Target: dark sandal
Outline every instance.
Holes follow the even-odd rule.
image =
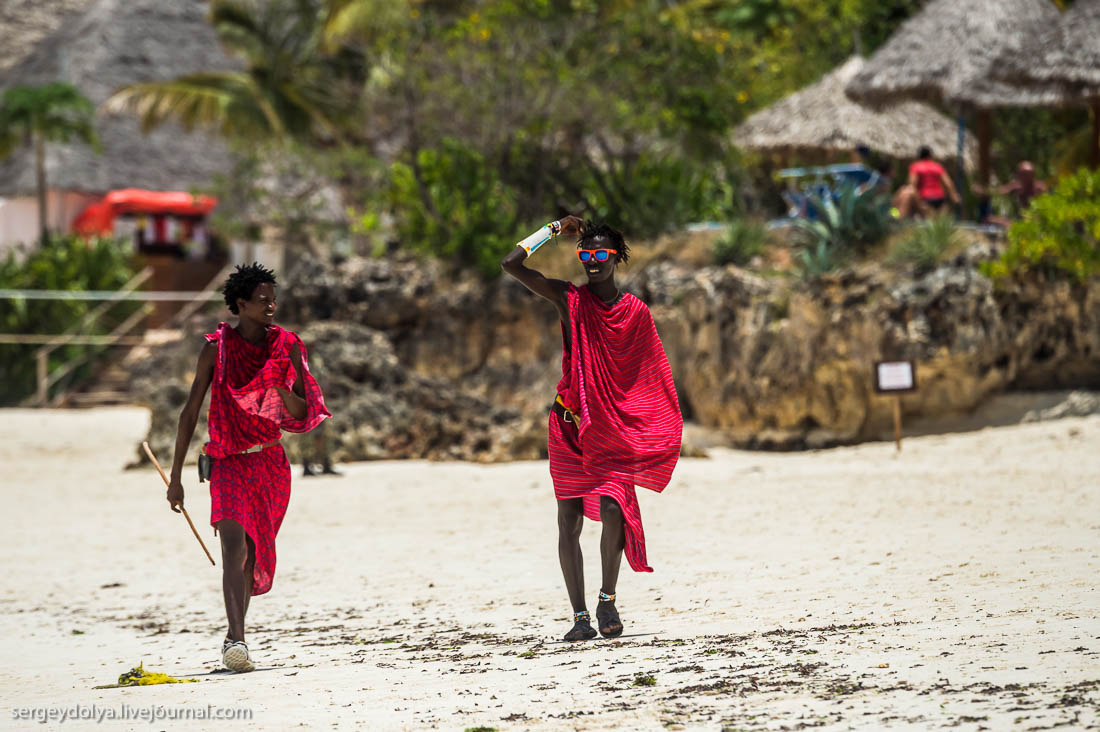
[[[599,632],[604,638],[616,638],[622,635],[624,629],[617,611],[614,607],[602,610],[597,607],[596,615],[598,624]],[[615,595],[606,593],[602,591],[598,594],[600,603],[613,603],[615,600]]]
[[[597,631],[591,626],[591,617],[587,610],[574,613],[575,626],[564,637],[564,641],[576,641],[589,640],[593,638],[597,635]]]

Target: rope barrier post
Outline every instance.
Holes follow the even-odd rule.
[[[49,353],[40,349],[36,354],[36,378],[37,382],[36,401],[37,406],[42,407],[46,405],[48,397],[48,365]]]

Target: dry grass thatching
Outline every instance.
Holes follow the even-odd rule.
[[[41,40],[56,30],[67,16],[85,10],[93,0],[3,0],[0,4],[0,78],[10,68],[27,56]]]
[[[845,90],[849,96],[864,103],[883,104],[903,99],[965,104],[981,108],[1008,106],[1039,106],[1058,103],[1058,90],[1038,87],[1021,88],[993,77],[996,61],[1006,54],[1018,53],[1029,39],[1059,20],[1061,14],[1051,0],[930,0],[921,12],[904,23],[885,45],[870,58],[863,70],[854,77]]]
[[[205,69],[235,68],[241,65],[225,55],[211,26],[206,21],[208,6],[204,0],[95,0],[82,12],[66,18],[61,26],[0,78],[0,88],[63,81],[71,83],[98,106],[121,86],[137,82],[162,80]],[[231,158],[222,140],[207,133],[186,134],[170,125],[144,136],[133,118],[102,117],[96,121],[105,152],[100,157],[87,147],[76,145],[52,145],[47,148],[47,175],[50,187],[94,193],[125,187],[167,190],[188,190],[209,185],[216,175],[228,170]],[[29,150],[22,150],[0,164],[0,196],[31,195],[35,189],[34,170]]]
[[[957,124],[922,102],[907,101],[879,109],[864,106],[847,99],[844,88],[866,63],[861,57],[852,57],[846,63],[830,72],[816,83],[749,117],[735,132],[734,141],[741,147],[766,150],[798,150],[807,151],[852,150],[861,144],[894,158],[905,159],[913,157],[920,145],[928,145],[940,159],[953,159],[957,151]],[[964,155],[964,163],[971,168],[975,153],[975,141],[968,134]]]
[[[1077,0],[1060,20],[1026,44],[1022,53],[1004,54],[997,64],[996,76],[1008,82],[1020,85],[1040,85],[1059,89],[1066,104],[1100,99],[1100,0]]]

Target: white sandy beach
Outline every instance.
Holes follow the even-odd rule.
[[[261,670],[247,675],[201,675],[215,670],[224,629],[219,556],[209,525],[209,498],[188,467],[186,504],[219,562],[217,570],[205,559],[181,517],[169,511],[159,477],[151,469],[126,470],[148,419],[144,410],[0,411],[0,474],[5,523],[0,591],[0,727],[42,729],[19,710],[251,709],[247,723],[111,721],[95,728],[249,727],[266,730],[363,726],[370,729],[827,729],[956,726],[961,730],[1100,726],[1100,416],[910,439],[899,457],[890,442],[794,455],[713,450],[711,459],[683,460],[664,495],[641,495],[652,574],[634,574],[623,564],[619,605],[628,634],[618,641],[555,642],[571,626],[556,554],[555,509],[546,464],[380,462],[342,466],[345,476],[295,480],[272,593],[254,599],[249,615],[249,642]],[[201,683],[93,691],[144,661],[146,667]],[[582,537],[590,597],[598,584],[598,526]]]

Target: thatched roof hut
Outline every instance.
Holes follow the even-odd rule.
[[[56,30],[67,16],[85,10],[93,0],[3,0],[0,4],[0,78],[9,69],[29,54],[38,43]]]
[[[911,99],[966,106],[977,110],[977,133],[979,141],[978,179],[988,185],[990,174],[991,109],[1006,106],[1044,106],[1056,102],[1056,92],[1039,87],[1020,87],[996,78],[994,73],[997,60],[1007,54],[1021,53],[1028,40],[1060,20],[1060,12],[1051,0],[930,0],[920,13],[906,21],[884,46],[873,54],[862,71],[854,76],[845,91],[850,97],[864,103],[879,104]]]
[[[1039,85],[1057,89],[1066,103],[1074,103],[1078,100],[1100,97],[1100,0],[1076,0],[1057,23],[1050,26],[1026,43],[1021,53],[1004,53],[997,61],[994,72],[996,77],[1017,85]]]
[[[863,58],[854,56],[841,66],[829,72],[817,82],[752,115],[734,131],[734,140],[741,147],[764,150],[851,151],[861,144],[894,158],[904,159],[913,157],[920,145],[928,145],[939,159],[953,159],[957,152],[957,127],[955,122],[924,103],[905,101],[886,107],[875,109],[858,104],[845,97],[845,87],[866,64]],[[968,135],[963,164],[971,165],[974,159],[975,141]]]
[[[998,58],[1020,50],[1029,38],[1040,30],[1058,22],[1061,13],[1050,0],[930,0],[920,13],[906,21],[884,45],[870,57],[864,68],[852,79],[846,90],[850,97],[864,103],[883,104],[905,99],[919,99],[934,102],[963,102],[977,107],[1030,106],[1048,103],[1049,98],[1042,89],[1023,89],[995,79],[993,71]]]
[[[28,55],[0,77],[0,89],[16,85],[37,85],[59,80],[70,82],[98,106],[120,87],[137,82],[163,80],[204,69],[239,68],[240,64],[226,56],[206,19],[208,10],[206,0],[94,0],[83,12],[69,17]],[[188,134],[170,125],[143,136],[135,119],[103,116],[96,123],[104,148],[102,156],[80,145],[49,145],[46,158],[47,176],[50,188],[95,193],[127,187],[161,190],[188,190],[209,185],[217,174],[228,170],[231,159],[224,142],[209,133]],[[0,163],[0,196],[32,195],[35,189],[34,168],[27,149]]]

